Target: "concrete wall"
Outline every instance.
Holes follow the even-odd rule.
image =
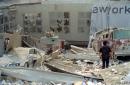
[[[10,39],[8,47],[8,49],[19,47],[21,47],[21,36],[20,35],[16,33],[12,34],[8,34],[8,33],[4,35],[4,38],[9,38]]]
[[[6,52],[10,50],[11,49],[18,47],[21,47],[21,36],[20,35],[15,33],[15,34],[1,33],[0,34],[0,57]],[[5,39],[8,38],[9,38],[9,42],[7,46],[7,50],[5,50]]]
[[[43,28],[44,33],[45,31],[49,30],[50,27],[49,22],[49,12],[69,12],[70,14],[70,33],[66,34],[62,33],[57,33],[59,34],[61,39],[63,39],[71,41],[88,41],[89,39],[89,31],[90,27],[88,27],[86,28],[84,33],[82,33],[78,32],[78,13],[81,12],[90,12],[90,5],[86,4],[56,4],[58,5],[52,4],[25,4],[21,5],[17,5],[16,7],[17,11],[17,23],[19,23],[22,27],[23,25],[23,14],[28,13],[40,13],[40,12],[42,13],[42,17],[43,23],[42,22]],[[91,16],[88,16],[89,20]]]

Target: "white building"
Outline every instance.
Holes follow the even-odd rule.
[[[89,39],[90,19],[91,21],[91,4],[88,3],[84,0],[75,0],[75,2],[71,2],[66,0],[66,2],[63,0],[64,1],[54,0],[53,2],[50,0],[46,1],[45,1],[41,4],[42,3],[32,4],[26,4],[16,5],[17,13],[17,20],[20,25],[26,28],[24,21],[26,21],[25,17],[26,18],[35,17],[35,18],[39,16],[40,20],[41,19],[42,24],[43,25],[38,27],[40,28],[44,28],[41,30],[35,30],[35,29],[39,29],[34,27],[31,27],[34,25],[32,24],[30,28],[29,26],[27,29],[32,28],[30,29],[34,28],[35,32],[36,31],[41,31],[45,32],[46,31],[53,30],[59,35],[61,39],[64,39],[71,42],[81,44],[87,44]],[[35,20],[34,21],[35,23]]]
[[[129,28],[130,26],[130,18],[129,20],[130,14],[130,1],[99,1],[98,3],[94,4],[92,8],[91,21],[91,33],[94,33],[105,29],[118,28]]]
[[[1,5],[0,8],[0,33],[3,32],[13,32],[14,29],[16,29],[16,24],[17,26],[16,19],[16,15],[17,17],[16,12],[17,14],[15,7],[13,6],[11,6],[7,4],[1,4],[3,5],[0,4]]]
[[[21,2],[13,5],[11,5],[15,7],[17,11],[16,18],[17,24],[24,27],[24,30],[27,32],[39,33],[43,33],[47,31],[52,30],[56,32],[60,37],[62,39],[64,39],[68,41],[72,42],[76,44],[80,44],[87,45],[89,38],[89,34],[91,21],[91,11],[92,1],[90,0],[44,0],[41,4],[39,1],[34,3],[23,3]]]

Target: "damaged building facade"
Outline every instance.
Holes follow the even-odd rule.
[[[23,31],[27,33],[40,33],[44,35],[46,31],[51,31],[49,30],[56,32],[60,37],[60,38],[76,45],[83,45],[87,46],[89,39],[89,33],[91,21],[91,4],[83,0],[79,2],[80,1],[70,2],[65,2],[64,0],[59,2],[60,1],[52,1],[48,0],[48,1],[39,2],[35,3],[29,3],[15,4],[8,7],[13,7],[16,11],[16,13],[12,16],[15,16],[16,20],[15,18],[15,24],[19,25],[25,29],[21,31]],[[5,28],[8,29],[8,27]],[[10,26],[12,26],[11,24]],[[11,22],[12,24],[12,21]]]

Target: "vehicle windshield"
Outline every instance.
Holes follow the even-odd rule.
[[[118,40],[121,39],[130,39],[130,30],[115,30],[113,33],[113,38]]]

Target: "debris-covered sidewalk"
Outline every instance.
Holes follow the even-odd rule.
[[[125,80],[126,74],[127,76],[130,70],[130,66],[129,68],[130,64],[130,62],[128,62],[121,64],[112,66],[112,67],[107,68],[109,69],[102,69],[104,70],[100,69],[99,71],[103,78],[106,84],[107,85],[130,85],[130,82],[129,84],[130,81],[125,81],[124,78]]]

